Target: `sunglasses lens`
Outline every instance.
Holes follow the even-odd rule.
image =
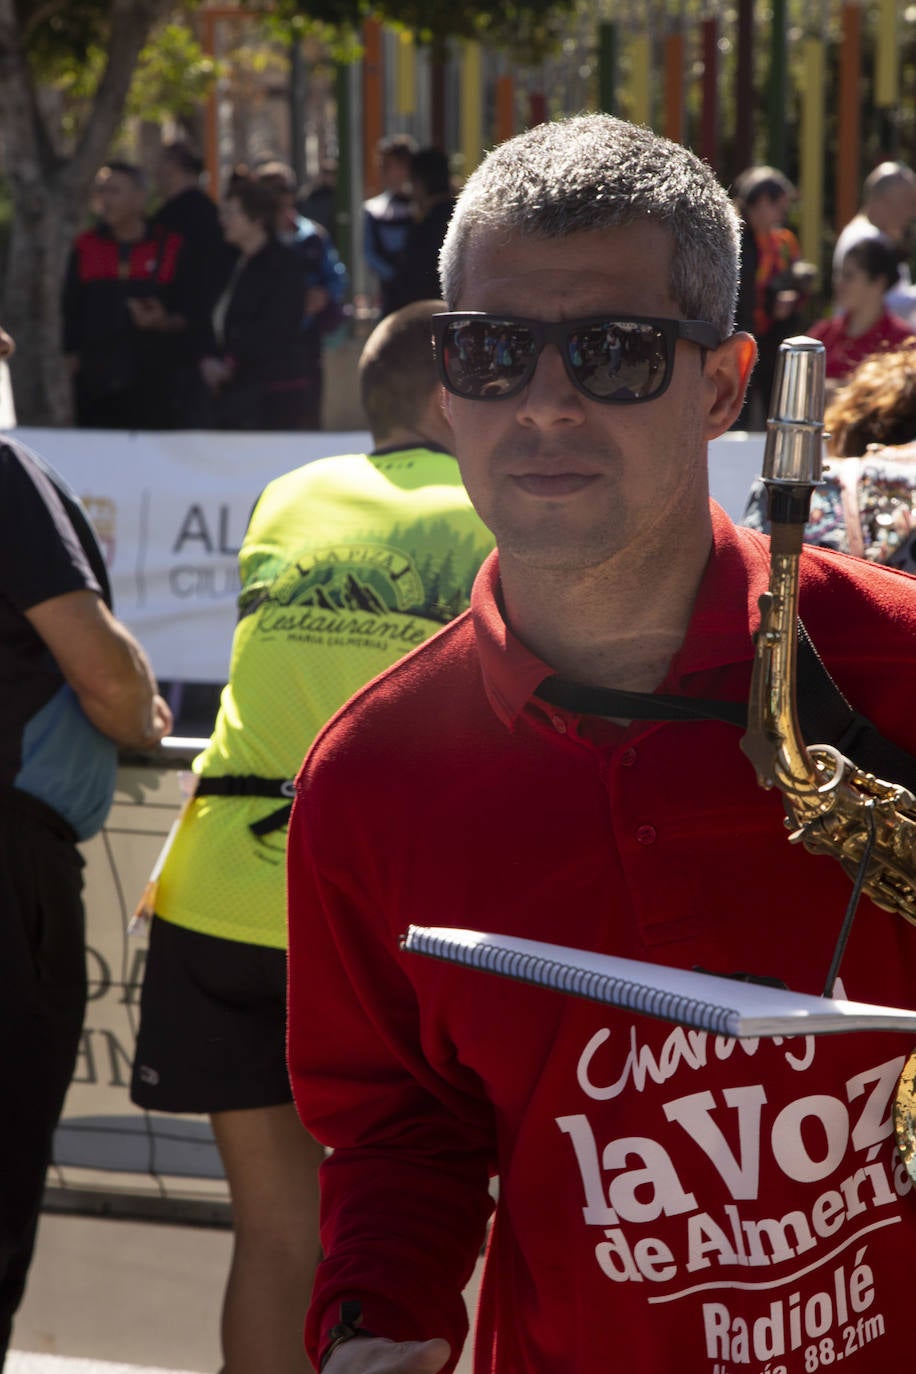
[[[459,395],[470,398],[487,398],[511,395],[521,389],[528,377],[536,354],[536,346],[530,330],[506,320],[481,319],[460,321],[449,324],[443,337],[442,352],[443,366],[450,387]]]
[[[623,403],[651,398],[664,384],[667,368],[667,349],[665,337],[654,325],[630,321],[609,320],[590,324],[567,339],[567,358],[579,385],[595,399]]]

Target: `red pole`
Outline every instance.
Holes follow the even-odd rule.
[[[545,93],[541,91],[532,91],[529,96],[529,128],[547,121],[547,105]]]
[[[379,188],[376,161],[376,145],[383,135],[384,107],[382,60],[382,24],[376,20],[368,19],[363,24],[363,178],[367,196],[375,194]]]
[[[496,84],[496,138],[497,144],[506,141],[514,136],[515,130],[515,94],[514,77],[506,75],[498,77]]]

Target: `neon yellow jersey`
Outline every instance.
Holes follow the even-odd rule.
[[[257,502],[239,556],[242,589],[230,668],[211,742],[192,767],[203,776],[249,775],[293,779],[316,732],[356,690],[466,608],[477,568],[493,546],[493,538],[470,505],[453,456],[418,447],[389,453],[337,457],[313,462],[270,483]],[[284,805],[281,798],[204,796],[191,804],[161,873],[156,910],[166,920],[203,933],[269,947],[285,948],[285,826],[257,838],[248,827]]]

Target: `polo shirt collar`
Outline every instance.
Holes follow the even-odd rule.
[[[759,622],[758,597],[767,590],[769,577],[769,542],[756,532],[737,528],[718,504],[711,502],[713,546],[696,598],[684,642],[673,658],[659,692],[703,695],[702,688],[691,694],[689,678],[722,666],[753,659],[752,630]],[[511,729],[541,682],[554,671],[512,633],[504,618],[499,577],[498,551],[494,551],[482,565],[472,589],[471,612],[486,692],[497,717]]]

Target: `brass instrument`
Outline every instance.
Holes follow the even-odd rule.
[[[803,336],[786,340],[781,346],[774,389],[773,416],[768,423],[762,476],[768,492],[771,532],[770,588],[760,599],[761,622],[757,637],[746,733],[740,745],[755,766],[762,787],[778,787],[783,796],[792,843],[801,842],[811,853],[832,855],[855,880],[868,848],[863,889],[872,901],[916,924],[916,798],[905,787],[873,777],[829,745],[806,746],[799,730],[796,703],[796,669],[799,563],[812,490],[821,478],[824,381],[824,347],[817,341]]]
[[[916,926],[916,799],[908,789],[865,772],[830,745],[805,745],[798,723],[796,663],[800,557],[812,492],[821,477],[825,362],[823,344],[803,336],[786,340],[780,347],[763,464],[763,479],[768,493],[771,545],[769,590],[759,599],[761,621],[757,636],[746,731],[740,746],[755,767],[761,786],[782,792],[791,842],[803,844],[811,853],[832,855],[854,880],[854,900],[847,915],[846,932],[861,890],[882,908],[897,912]],[[904,1069],[894,1114],[898,1149],[916,1178],[916,1051]],[[827,982],[829,995],[842,950],[840,944]]]

